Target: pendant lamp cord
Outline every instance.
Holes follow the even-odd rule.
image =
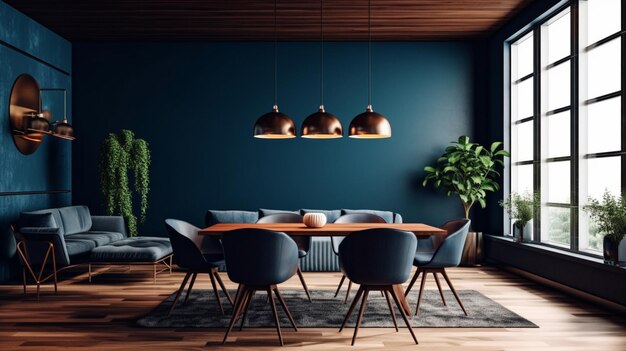
[[[277,0],[275,0],[274,3],[274,106],[277,107],[277,58],[278,60],[277,51]]]
[[[66,123],[67,119],[67,90],[64,90],[64,120]]]
[[[368,105],[371,106],[371,0],[368,0]]]
[[[320,46],[320,106],[324,106],[324,31],[323,24],[324,26],[323,17],[323,0],[320,0],[320,39],[321,37]]]

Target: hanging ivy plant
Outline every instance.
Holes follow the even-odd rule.
[[[134,132],[127,130],[122,130],[119,134],[112,133],[107,136],[102,145],[99,165],[101,189],[104,197],[106,213],[110,215],[120,215],[124,217],[131,236],[137,236],[137,217],[133,211],[133,200],[129,182],[129,172],[133,171],[134,183],[134,191],[138,193],[140,197],[139,219],[141,223],[145,222],[148,205],[149,179],[149,168],[151,160],[148,144],[144,139],[135,139]]]

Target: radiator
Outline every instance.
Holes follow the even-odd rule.
[[[315,272],[332,272],[339,271],[338,257],[333,253],[331,241],[329,237],[314,237],[312,241],[311,247],[308,255],[300,260],[300,266],[302,271]]]

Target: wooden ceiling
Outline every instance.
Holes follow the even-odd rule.
[[[72,40],[95,40],[100,41],[127,40],[273,40],[274,0],[55,0],[3,0],[15,8],[66,38]],[[483,35],[493,31],[533,0],[372,0],[372,34],[374,40],[427,40],[466,39]],[[324,4],[325,38],[329,40],[367,40],[367,30],[368,0],[326,0]],[[319,40],[320,30],[320,2],[303,0],[279,0],[277,5],[278,31],[279,40]]]

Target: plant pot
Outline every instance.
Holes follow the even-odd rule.
[[[533,240],[533,227],[532,220],[530,220],[530,221],[526,223],[524,227],[520,229],[516,224],[512,224],[512,229],[513,239],[517,242],[532,242]]]
[[[612,240],[605,236],[603,240],[603,250],[604,262],[611,265],[622,266],[626,266],[626,240],[622,239],[619,243]]]
[[[477,232],[469,231],[465,242],[460,265],[463,266],[475,266],[481,264],[483,260],[482,239],[482,232]]]

